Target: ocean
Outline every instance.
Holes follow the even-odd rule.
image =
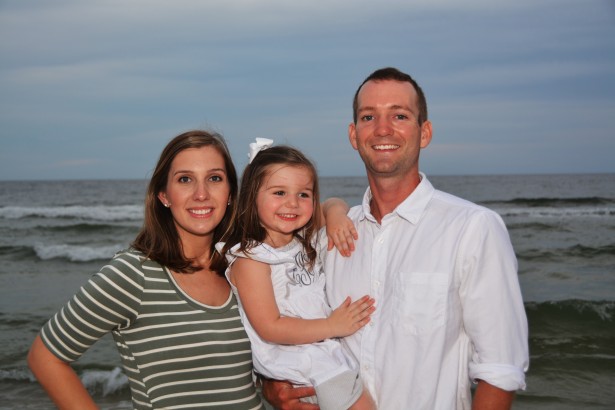
[[[530,328],[530,367],[527,377],[528,390],[518,393],[514,409],[615,409],[615,174],[573,175],[435,176],[429,178],[437,188],[481,204],[498,212],[506,222],[519,262],[519,276]],[[142,222],[142,204],[146,182],[141,180],[98,181],[40,181],[0,182],[0,409],[47,409],[54,408],[27,368],[25,358],[30,345],[42,325],[70,296],[118,250],[125,248],[135,236]],[[126,379],[119,368],[120,362],[110,337],[105,337],[74,366],[102,409],[130,409],[130,402]],[[360,203],[367,181],[361,177],[321,178],[322,197],[338,196],[355,205]]]

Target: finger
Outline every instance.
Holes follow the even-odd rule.
[[[289,400],[296,399],[300,399],[305,397],[314,396],[316,393],[314,387],[294,387],[296,388],[291,388],[284,390],[284,398]]]
[[[354,240],[358,240],[358,233],[354,225],[355,224],[351,224],[350,231]]]

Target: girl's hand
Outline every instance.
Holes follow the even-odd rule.
[[[350,335],[354,333],[369,323],[371,314],[375,311],[374,301],[376,300],[367,295],[351,303],[350,297],[347,297],[341,305],[336,309],[332,313],[327,320],[334,337],[342,337]]]
[[[330,250],[335,246],[342,256],[348,257],[355,250],[354,241],[358,239],[358,234],[352,221],[347,215],[348,208],[344,201],[334,199],[330,199],[325,202],[324,210],[326,225],[326,232],[328,240],[328,245],[327,249]]]

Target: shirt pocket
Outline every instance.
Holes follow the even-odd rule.
[[[423,334],[434,330],[444,325],[446,321],[446,311],[448,291],[448,275],[443,273],[421,273],[417,272],[405,273],[401,272],[399,276],[398,286],[395,287],[394,294],[395,309],[397,320],[397,324],[401,330],[413,334]]]

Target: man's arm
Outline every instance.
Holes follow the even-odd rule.
[[[503,390],[492,385],[484,381],[480,380],[479,381],[474,395],[472,409],[475,410],[507,410],[511,408],[515,393]]]

